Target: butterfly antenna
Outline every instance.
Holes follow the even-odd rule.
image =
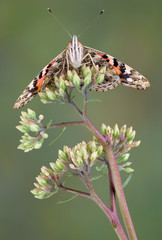
[[[93,24],[94,26],[94,24],[98,19],[104,12],[104,10],[102,10],[91,23],[87,25],[79,35],[78,38],[86,31],[88,30],[86,29],[89,29]]]
[[[53,13],[50,8],[48,8],[46,9],[50,12],[57,22],[64,30],[72,39],[72,36],[69,32],[65,27],[58,19]]]

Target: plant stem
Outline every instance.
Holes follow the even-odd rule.
[[[114,154],[112,148],[110,144],[106,144],[104,148],[105,152],[105,156],[106,154],[108,161],[109,159],[109,166],[111,170],[112,174],[113,181],[115,188],[116,193],[118,200],[119,205],[124,222],[128,233],[129,237],[130,240],[137,240],[137,238],[132,221],[130,215],[126,201],[124,193],[120,176],[118,168]]]
[[[84,121],[74,121],[72,122],[64,122],[56,124],[51,124],[49,128],[61,127],[65,127],[79,125],[84,125],[85,124]]]
[[[74,194],[78,195],[92,199],[91,195],[88,193],[80,191],[70,188],[62,186],[60,186],[60,188]]]
[[[112,175],[113,182],[115,187],[115,191],[118,199],[119,205],[121,212],[126,228],[128,235],[130,240],[137,240],[136,234],[134,228],[130,215],[126,201],[122,186],[122,184],[118,168],[114,154],[110,144],[107,143],[105,138],[94,126],[89,120],[90,119],[86,118],[85,121],[86,126],[94,135],[100,142],[103,146],[105,153],[106,158],[108,159],[109,165]]]
[[[120,240],[128,240],[121,225],[116,212],[112,212],[102,201],[94,191],[92,194],[93,199],[92,197],[92,199],[100,208],[105,214],[108,218],[113,228],[117,235]]]

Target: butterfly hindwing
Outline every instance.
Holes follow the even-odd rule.
[[[92,87],[92,90],[100,91],[104,91],[109,90],[116,87],[118,85],[122,85],[138,89],[145,89],[150,86],[150,84],[146,78],[138,72],[124,63],[109,55],[94,49],[87,47],[84,48],[90,53],[88,54],[92,55],[92,58],[95,64],[100,66],[101,67],[106,65],[106,72],[104,81],[102,83]]]

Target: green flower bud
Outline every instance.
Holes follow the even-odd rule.
[[[44,176],[49,177],[50,177],[51,170],[44,166],[42,166],[41,171]]]
[[[126,137],[128,137],[128,141],[129,139],[130,141],[134,139],[136,132],[135,130],[133,131]]]
[[[75,72],[73,76],[72,83],[73,81],[74,85],[76,85],[78,88],[80,85],[81,81],[79,77],[76,72]]]
[[[113,128],[112,130],[110,126],[107,126],[106,132],[107,134],[108,135],[112,133],[113,133]]]
[[[91,141],[87,143],[89,144],[87,146],[89,151],[91,152],[95,152],[96,150],[96,145],[95,141]]]
[[[44,186],[48,183],[48,179],[43,178],[40,174],[37,178],[36,176],[36,179],[39,184]]]
[[[139,140],[140,141],[136,141],[132,143],[132,147],[138,147],[140,145],[141,141]]]
[[[23,125],[19,125],[15,127],[17,128],[17,129],[23,133],[27,133],[29,130],[29,128],[27,126]]]
[[[126,137],[130,138],[129,137],[129,136],[132,132],[132,127],[129,127],[126,131]]]
[[[57,76],[54,76],[54,79],[55,85],[58,89],[60,87],[59,84],[59,80]]]
[[[49,163],[51,168],[52,168],[52,170],[56,171],[56,164],[52,162]]]
[[[123,166],[123,167],[127,167],[133,164],[131,163],[133,162],[126,162]]]
[[[81,67],[81,71],[83,72],[84,70],[85,72],[86,66],[84,63]]]
[[[74,80],[73,79],[73,75],[71,70],[68,70],[67,75],[67,79],[70,81]]]
[[[120,132],[124,134],[126,133],[126,126],[125,124],[122,128],[121,126]]]
[[[98,152],[96,151],[97,152],[93,152],[90,157],[90,161],[94,162],[98,156]]]
[[[40,141],[36,141],[34,144],[34,149],[40,149],[42,146],[42,142]]]
[[[59,150],[58,153],[58,157],[59,159],[64,161],[65,160],[66,162],[67,157],[65,153],[63,151]]]
[[[104,80],[105,74],[103,74],[99,73],[97,77],[96,81],[98,84],[103,82]]]
[[[46,90],[47,97],[52,101],[54,101],[56,98],[56,96],[53,91],[51,91],[48,87]]]
[[[102,122],[101,129],[101,133],[104,135],[108,134],[106,132],[107,128],[105,124],[103,123]]]
[[[130,168],[126,168],[125,170],[124,168],[125,172],[130,173],[134,172],[134,169]]]
[[[115,124],[113,131],[113,135],[114,137],[118,137],[119,135],[119,129],[117,124]]]
[[[31,118],[35,120],[36,120],[36,113],[32,110],[28,108],[28,110],[27,108],[29,118]]]
[[[86,149],[83,149],[82,155],[83,159],[84,160],[88,159],[89,155]]]
[[[81,157],[79,156],[78,156],[75,163],[76,166],[79,167],[83,164],[83,161]]]
[[[90,84],[92,80],[92,75],[91,70],[90,73],[89,71],[87,75],[84,79],[84,85],[86,86]]]
[[[101,155],[103,151],[103,146],[101,145],[99,145],[97,149],[98,155]]]
[[[40,121],[44,119],[44,117],[41,113],[39,116],[39,119]]]
[[[45,140],[46,139],[48,138],[48,134],[46,133],[45,132],[43,136]]]
[[[24,111],[21,111],[21,114],[23,118],[29,118],[28,113]]]
[[[59,88],[59,92],[58,90],[60,96],[64,96],[64,90],[61,88]]]
[[[91,72],[90,67],[86,67],[83,71],[83,77],[86,78],[88,74],[92,73]],[[82,67],[82,69],[83,69],[83,68]]]
[[[58,170],[59,168],[59,172],[60,171],[64,169],[64,165],[62,160],[58,159],[57,158],[56,165]]]
[[[41,100],[43,104],[47,104],[48,101],[47,100],[42,98]]]
[[[36,124],[30,124],[29,126],[31,131],[34,132],[38,132],[39,130],[39,126]]]
[[[61,78],[61,75],[59,79],[60,89],[61,87],[64,91],[66,87],[64,79],[62,78],[63,76]]]
[[[38,93],[40,97],[42,102],[45,101],[47,102],[47,97],[45,93],[44,92],[40,92]]]
[[[125,162],[129,159],[130,155],[130,153],[124,153],[126,154],[121,154],[123,155],[119,158],[118,162],[121,162],[119,163],[124,162]]]

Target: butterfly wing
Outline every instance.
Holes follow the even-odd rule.
[[[100,91],[104,91],[112,89],[119,85],[122,85],[138,89],[145,89],[149,87],[150,85],[149,81],[142,75],[138,72],[124,63],[111,56],[97,50],[87,47],[85,47],[85,49],[91,56],[93,60],[94,64],[99,65],[99,67],[106,66],[106,72],[104,81],[100,84],[98,84],[95,86],[91,88],[91,90]]]
[[[58,74],[62,69],[64,60],[65,52],[65,50],[55,58],[47,65],[43,68],[40,72],[31,82],[25,89],[19,97],[15,103],[14,108],[17,109],[24,106],[25,105],[35,96],[51,81],[53,81],[54,77],[54,75]]]

